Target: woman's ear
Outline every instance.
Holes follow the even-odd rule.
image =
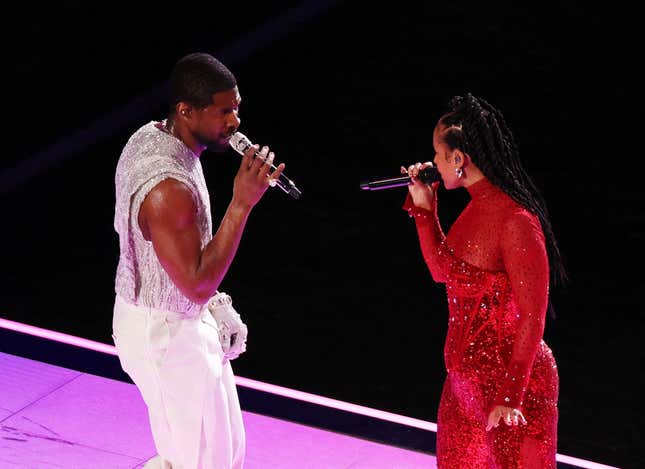
[[[453,163],[455,167],[460,167],[465,161],[465,155],[461,150],[455,149],[453,152],[452,157]]]
[[[461,151],[461,150],[456,149],[458,150],[454,150],[453,157],[453,162],[455,166],[464,167],[464,168],[470,165],[472,162],[470,155]]]

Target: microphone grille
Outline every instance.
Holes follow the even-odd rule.
[[[419,179],[423,182],[427,184],[432,184],[430,183],[441,181],[441,176],[435,164],[431,162],[427,162],[428,166],[419,172]]]
[[[237,152],[243,155],[245,152],[252,144],[246,136],[240,132],[236,132],[236,133],[232,135],[229,141],[229,145]]]

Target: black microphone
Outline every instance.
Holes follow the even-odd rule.
[[[230,139],[229,142],[230,146],[237,152],[242,155],[252,146],[251,142],[245,135],[240,132],[236,132]],[[279,177],[275,182],[282,190],[296,199],[300,198],[302,192],[294,185],[296,184],[287,177],[282,172]],[[274,171],[277,169],[272,163],[271,170]]]
[[[406,186],[412,182],[412,178],[409,176],[402,176],[402,177],[374,180],[362,182],[360,185],[361,189],[366,190],[378,190]],[[421,180],[424,184],[429,184],[442,180],[439,172],[434,164],[430,163],[430,166],[428,166],[419,172],[417,179]]]

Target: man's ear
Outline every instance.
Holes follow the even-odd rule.
[[[175,108],[178,115],[182,116],[183,117],[189,117],[191,113],[192,109],[190,105],[186,104],[187,103],[179,102],[181,103],[177,103],[176,108]]]

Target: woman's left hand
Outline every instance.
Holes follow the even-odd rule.
[[[526,426],[527,421],[519,409],[498,405],[493,408],[493,409],[489,415],[486,430],[488,431],[499,426],[500,420],[503,420],[506,425],[511,425],[516,426],[520,423]]]

